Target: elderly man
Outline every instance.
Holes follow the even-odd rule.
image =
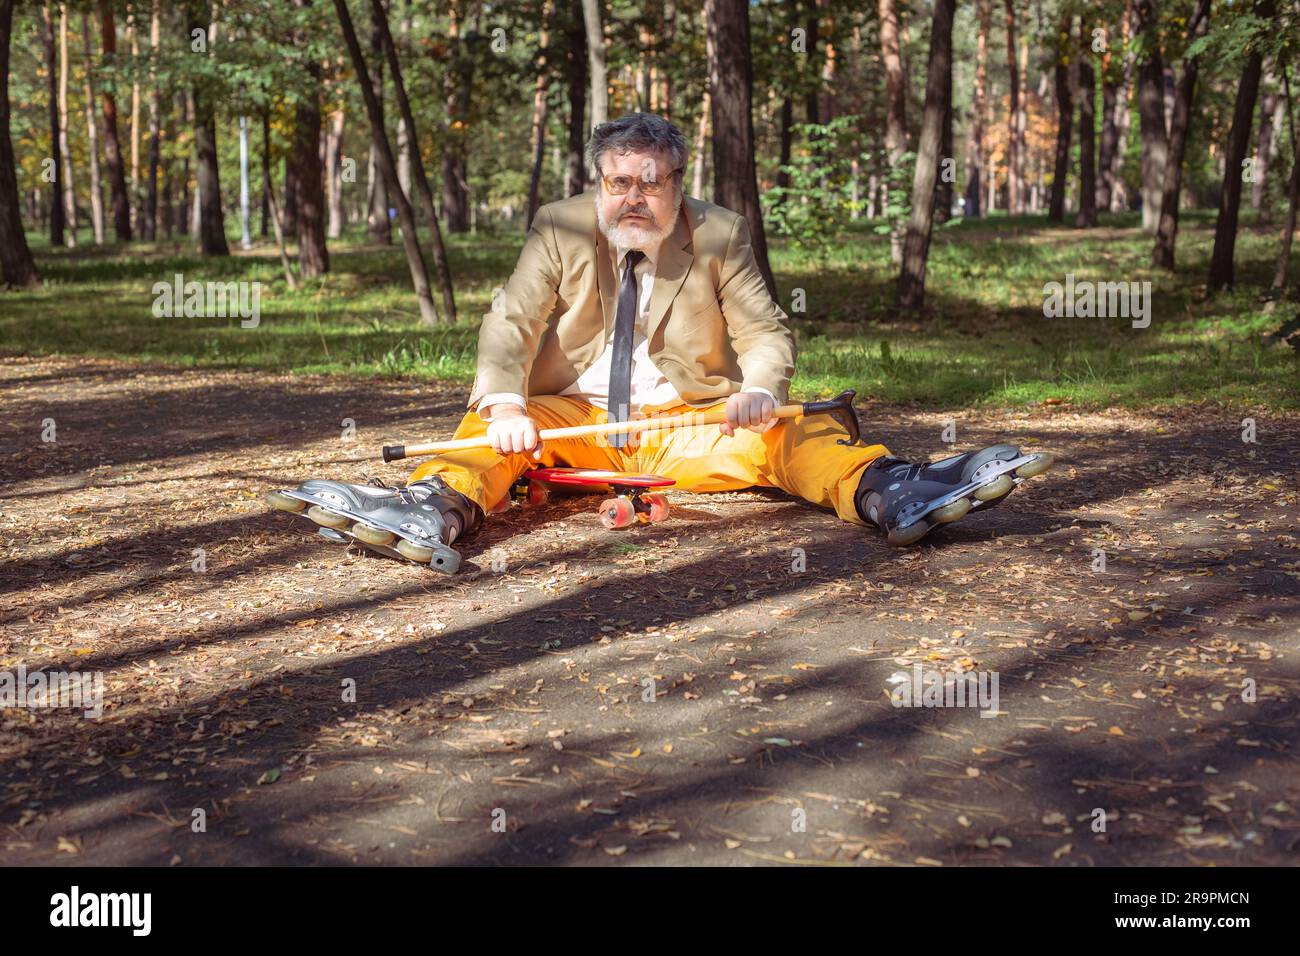
[[[772,486],[834,511],[846,521],[880,526],[892,544],[912,544],[933,527],[999,501],[1021,480],[1047,470],[1052,458],[999,445],[931,464],[913,464],[890,456],[884,445],[847,446],[836,443],[843,434],[828,418],[775,419],[775,407],[785,401],[796,358],[795,340],[755,261],[747,222],[734,212],[683,194],[681,183],[687,159],[685,138],[673,124],[653,114],[633,114],[597,127],[586,149],[598,188],[539,209],[508,285],[496,295],[480,329],[476,380],[456,438],[487,437],[491,446],[433,457],[416,469],[405,489],[308,480],[294,493],[272,493],[271,504],[296,513],[313,501],[309,514],[334,540],[347,540],[342,531],[378,550],[453,572],[461,560],[450,544],[476,529],[524,471],[539,464],[653,473],[674,479],[680,490],[703,493]],[[593,440],[540,441],[540,430],[655,414],[679,414],[725,406],[725,422]]]

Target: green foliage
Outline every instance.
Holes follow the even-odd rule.
[[[863,202],[854,203],[851,190],[851,156],[849,149],[859,116],[843,115],[826,124],[796,124],[792,132],[806,145],[782,170],[789,176],[790,186],[767,189],[764,198],[764,219],[778,235],[788,237],[795,248],[821,254],[841,235],[856,211],[860,211]]]

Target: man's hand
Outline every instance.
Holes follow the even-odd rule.
[[[776,407],[775,401],[767,394],[762,392],[738,392],[731,395],[725,408],[726,420],[719,425],[720,432],[728,437],[734,436],[736,428],[742,427],[759,434],[765,432],[775,425],[778,420],[774,414]]]
[[[538,425],[527,414],[526,409],[514,404],[496,404],[491,409],[491,420],[486,434],[494,450],[501,455],[515,454],[531,452],[536,459],[541,459],[543,444],[540,439]]]

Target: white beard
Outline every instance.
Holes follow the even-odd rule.
[[[596,206],[599,228],[611,243],[620,248],[629,249],[639,249],[656,244],[672,233],[680,213],[682,196],[678,195],[669,220],[663,224],[652,221],[648,227],[633,223],[612,224],[607,220],[601,200],[602,192],[596,191]],[[653,220],[653,215],[647,207],[642,213]]]

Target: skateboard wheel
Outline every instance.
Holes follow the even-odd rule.
[[[624,498],[611,498],[602,503],[600,513],[602,524],[608,529],[612,530],[626,527],[632,524],[636,518],[636,512],[631,500]]]
[[[527,501],[530,506],[540,506],[545,504],[549,501],[550,495],[550,489],[544,484],[540,482],[534,481],[529,483]]]
[[[649,511],[648,518],[650,522],[656,522],[662,520],[667,517],[669,510],[669,505],[664,495],[656,493],[642,495],[642,501],[649,506]]]
[[[307,507],[307,503],[299,499],[293,498],[279,491],[271,491],[264,496],[264,500],[273,508],[293,513],[300,513]]]
[[[508,494],[489,509],[489,514],[499,514],[509,510],[511,503],[511,499]]]
[[[307,516],[317,524],[328,528],[341,529],[346,528],[349,523],[350,519],[345,516],[330,511],[319,506],[313,505],[307,510]]]

